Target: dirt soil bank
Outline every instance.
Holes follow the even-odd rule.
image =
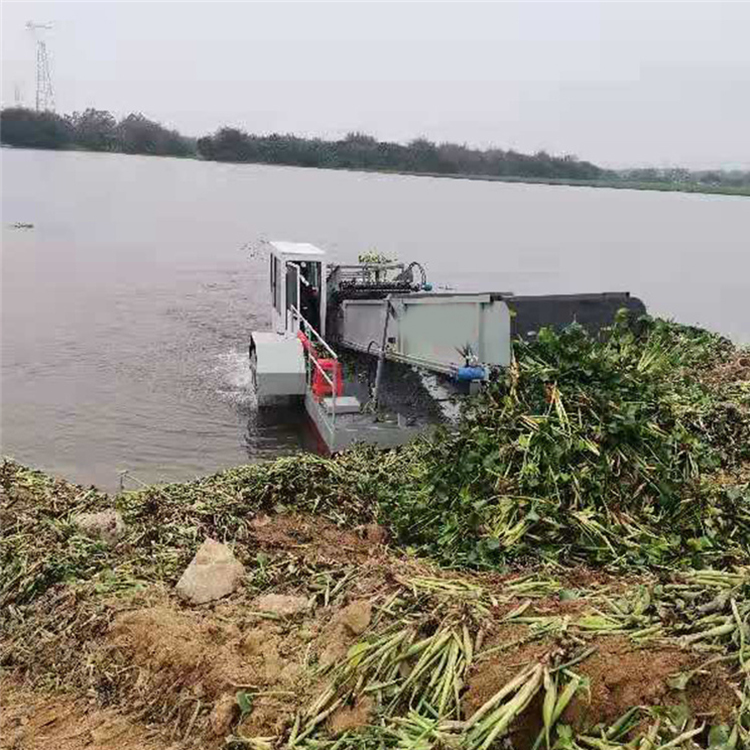
[[[629,724],[631,734],[650,724],[648,710],[679,710],[710,727],[730,723],[738,710],[738,675],[729,662],[706,663],[711,655],[664,626],[676,613],[661,618],[650,600],[656,581],[648,578],[617,578],[579,568],[558,576],[542,569],[507,574],[459,575],[388,550],[384,531],[373,524],[347,530],[313,515],[260,515],[250,523],[247,540],[255,559],[239,591],[215,603],[196,607],[184,604],[167,581],[134,582],[109,588],[105,583],[55,584],[36,603],[6,620],[3,652],[2,748],[155,748],[251,746],[259,748],[340,740],[349,745],[372,732],[409,732],[400,719],[416,709],[428,716],[438,703],[455,738],[470,736],[462,726],[525,669],[536,665],[555,681],[559,695],[574,679],[580,682],[557,723],[595,736],[636,706],[645,707]],[[506,735],[516,748],[531,748],[543,729],[543,683],[509,725]],[[423,657],[431,647],[437,656],[431,662]]]

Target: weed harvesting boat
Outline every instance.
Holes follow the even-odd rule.
[[[335,453],[361,441],[387,448],[402,444],[449,417],[457,397],[478,392],[497,370],[511,364],[511,341],[515,336],[527,337],[544,326],[560,327],[575,321],[595,331],[611,323],[617,310],[626,308],[635,315],[645,313],[643,302],[627,293],[521,296],[506,292],[442,292],[434,291],[421,264],[393,262],[378,256],[365,257],[356,265],[330,264],[326,251],[306,242],[268,242],[271,307],[271,329],[252,333],[248,352],[260,407],[291,399],[302,403],[326,451]]]

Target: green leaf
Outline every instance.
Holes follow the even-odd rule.
[[[722,750],[728,745],[730,734],[728,726],[724,724],[714,726],[710,729],[708,737],[708,747],[717,750]]]
[[[347,653],[347,660],[352,668],[357,666],[361,660],[364,652],[369,648],[369,644],[366,642],[355,643],[352,647],[350,647]]]
[[[685,690],[689,681],[693,675],[691,672],[680,672],[679,674],[673,675],[667,679],[667,683],[673,690],[683,691]]]
[[[238,691],[236,694],[236,701],[240,709],[241,714],[241,718],[243,718],[251,712],[253,707],[253,701],[252,696],[245,691]]]
[[[690,711],[689,706],[685,703],[682,704],[671,706],[667,708],[667,712],[671,719],[677,726],[680,732],[690,718]]]

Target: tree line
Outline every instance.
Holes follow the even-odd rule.
[[[542,151],[532,155],[497,148],[479,149],[455,143],[436,143],[420,137],[406,144],[379,140],[367,134],[354,132],[341,139],[304,138],[289,134],[258,135],[236,128],[222,127],[213,134],[196,139],[184,136],[136,112],[118,120],[110,112],[91,108],[67,116],[15,107],[0,110],[0,139],[3,144],[20,147],[59,149],[72,148],[96,151],[193,157],[216,161],[272,164],[310,167],[476,176],[489,178],[595,182],[626,186],[631,184],[644,185],[750,188],[750,171],[655,169],[608,170],[570,155],[554,156]]]
[[[664,183],[690,185],[719,186],[738,188],[750,187],[750,170],[735,169],[731,170],[689,170],[682,168],[669,167],[671,168],[642,168],[619,170],[617,174],[622,179],[629,182],[650,183]]]
[[[132,113],[118,120],[109,112],[90,108],[84,111],[62,116],[50,111],[38,111],[17,107],[0,110],[0,139],[3,144],[19,147],[53,149],[77,148],[93,151],[179,156],[195,156],[195,140],[181,135],[177,131],[168,129],[139,113]]]
[[[533,155],[498,149],[481,150],[453,143],[435,143],[421,137],[406,144],[378,140],[364,133],[351,133],[341,140],[326,140],[318,138],[302,138],[292,135],[254,135],[235,128],[222,128],[213,135],[197,139],[197,150],[203,158],[218,161],[287,164],[311,167],[450,174],[465,174],[501,177],[565,178],[587,180],[600,178],[605,171],[595,165],[572,156],[555,157],[541,151]]]

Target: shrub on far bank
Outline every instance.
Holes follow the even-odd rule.
[[[107,111],[90,108],[84,111],[62,116],[50,111],[39,112],[23,108],[8,108],[0,111],[0,138],[3,144],[20,147],[56,149],[76,147],[84,150],[170,156],[191,156],[195,154],[195,145],[193,140],[163,126],[139,113],[132,113],[118,121]]]
[[[2,143],[19,147],[52,149],[68,147],[72,143],[72,131],[70,122],[50,111],[38,112],[23,108],[17,107],[0,110],[0,136]]]

